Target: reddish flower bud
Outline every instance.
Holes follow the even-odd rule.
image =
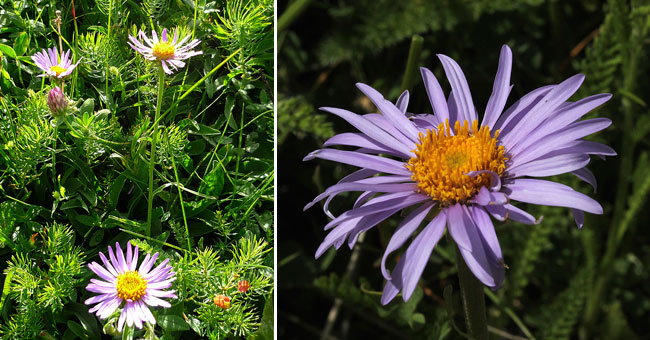
[[[48,94],[47,103],[51,112],[53,116],[58,117],[63,115],[68,106],[68,102],[62,90],[57,86],[50,90]]]
[[[238,288],[239,292],[244,293],[249,289],[250,285],[248,281],[246,280],[239,281]]]
[[[214,297],[214,304],[223,309],[228,309],[230,306],[231,299],[224,295],[220,294]]]

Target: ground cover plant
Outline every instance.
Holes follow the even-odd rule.
[[[0,269],[2,273],[0,306],[0,338],[5,339],[95,339],[110,338],[179,339],[270,338],[273,333],[273,178],[273,1],[261,0],[209,1],[79,1],[0,1],[0,193]]]
[[[650,256],[645,228],[650,181],[648,178],[648,30],[650,29],[650,7],[644,1],[280,1],[278,4],[278,335],[284,339],[635,339],[648,337]],[[565,100],[575,102],[594,94],[594,105],[581,121],[601,122],[600,132],[585,139],[610,146],[606,160],[591,156],[587,168],[592,171],[598,187],[593,187],[569,173],[548,178],[594,199],[591,213],[584,214],[584,226],[576,228],[582,218],[570,209],[515,202],[523,197],[511,197],[511,204],[531,214],[530,226],[522,223],[522,215],[493,223],[500,247],[492,247],[496,238],[483,234],[486,256],[476,258],[476,263],[492,255],[492,263],[458,265],[469,258],[455,249],[465,238],[435,220],[454,218],[454,204],[446,204],[447,216],[424,215],[429,201],[415,205],[415,193],[400,186],[409,181],[382,182],[394,161],[411,162],[409,151],[398,143],[413,136],[408,129],[425,123],[425,117],[411,116],[408,122],[391,112],[373,89],[407,112],[440,114],[441,99],[431,98],[431,75],[438,79],[446,104],[451,89],[456,100],[462,78],[449,75],[453,59],[462,68],[474,102],[457,104],[477,111],[482,125],[494,126],[487,112],[496,105],[491,94],[507,87],[495,81],[495,72],[502,75],[502,60],[509,60],[508,45],[513,53],[509,85],[513,85],[505,107],[511,107],[516,101],[542,85],[566,86],[581,72],[585,80],[575,94]],[[477,276],[486,303],[483,323],[486,333],[477,333],[465,323],[461,275]],[[344,159],[338,149],[368,154],[382,154],[386,167],[377,177],[362,171],[355,165],[356,156]],[[380,212],[378,205],[357,213],[359,223],[338,218],[361,206],[375,193],[387,189],[393,191],[385,196],[403,194],[403,200],[390,200]],[[335,109],[340,108],[362,115],[381,112],[384,120],[367,118],[383,129],[370,129],[358,116]],[[565,193],[565,206],[588,201]],[[530,144],[540,136],[522,124]],[[426,220],[418,229],[403,221]],[[356,165],[376,166],[374,157]],[[315,197],[329,189],[336,197]],[[560,171],[568,162],[544,170]],[[365,183],[381,184],[382,188],[363,187]],[[433,177],[441,172],[423,171],[423,175]],[[475,214],[480,202],[470,202]],[[394,136],[397,143],[380,143]],[[481,265],[489,275],[479,276]],[[381,213],[396,212],[390,219]],[[552,199],[542,194],[535,200]],[[289,169],[302,169],[285,176]],[[496,291],[485,286],[501,285]]]

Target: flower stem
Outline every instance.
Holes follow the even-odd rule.
[[[488,339],[488,333],[483,285],[474,275],[468,267],[463,258],[456,244],[456,253],[459,282],[461,290],[461,295],[463,306],[463,311],[465,319],[467,331],[473,339],[481,340]]]
[[[147,224],[146,231],[146,236],[150,236],[152,224],[153,202],[153,177],[155,161],[159,122],[158,122],[162,103],[162,99],[164,92],[164,71],[161,63],[158,68],[158,91],[157,102],[155,110],[154,126],[154,130],[151,142],[151,147],[149,167],[149,183],[148,206]]]

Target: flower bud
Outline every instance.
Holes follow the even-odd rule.
[[[216,296],[213,298],[215,305],[223,309],[227,309],[231,307],[230,306],[231,299],[224,295],[220,294]]]
[[[68,102],[62,90],[57,86],[50,90],[48,94],[47,103],[51,112],[53,116],[58,117],[64,114],[68,106]]]
[[[249,289],[250,285],[248,281],[247,280],[243,280],[238,282],[238,288],[239,292],[244,293]]]

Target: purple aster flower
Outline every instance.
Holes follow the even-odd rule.
[[[385,99],[379,92],[364,84],[356,85],[371,100],[381,113],[359,115],[342,109],[326,107],[320,109],[342,117],[361,132],[341,133],[325,141],[324,146],[340,145],[356,147],[353,151],[324,148],[310,153],[304,160],[320,158],[357,166],[361,169],[345,177],[307,204],[306,209],[325,198],[324,211],[332,219],[324,228],[331,231],[315,253],[318,258],[331,246],[338,248],[346,241],[351,249],[360,234],[403,209],[414,206],[401,222],[391,238],[381,261],[381,271],[387,281],[381,300],[384,305],[390,302],[401,289],[405,301],[409,299],[415,288],[433,249],[447,228],[469,268],[482,283],[494,289],[499,288],[504,278],[504,263],[500,246],[491,218],[501,221],[509,219],[526,224],[536,224],[541,221],[514,205],[512,201],[572,208],[577,226],[582,227],[585,213],[602,214],[602,207],[595,200],[562,184],[536,178],[571,173],[596,188],[595,176],[586,168],[592,154],[603,156],[616,155],[615,151],[606,145],[581,139],[609,126],[611,121],[605,118],[579,120],[582,116],[611,99],[611,94],[599,94],[573,102],[567,101],[578,89],[585,77],[578,74],[556,85],[544,86],[529,93],[503,112],[511,88],[510,81],[512,51],[503,45],[494,85],[481,123],[478,118],[466,78],[457,63],[446,55],[438,55],[451,86],[451,93],[447,99],[432,72],[423,67],[421,71],[434,114],[413,115],[406,112],[409,94],[405,91],[395,104]],[[350,191],[362,192],[351,209],[335,217],[328,209],[329,202],[338,194]],[[414,238],[391,273],[386,267],[386,258],[405,244],[429,215],[435,215]]]
[[[173,74],[172,70],[184,67],[185,62],[181,61],[193,56],[202,54],[202,51],[191,51],[201,42],[195,39],[187,43],[190,37],[189,35],[178,41],[178,29],[175,29],[173,41],[168,38],[167,29],[163,29],[162,35],[160,41],[156,32],[152,30],[152,39],[149,39],[141,29],[138,35],[142,41],[139,40],[134,37],[129,35],[130,42],[127,42],[132,48],[143,55],[147,60],[156,61],[160,61],[166,74]]]
[[[31,57],[32,59],[39,68],[46,73],[37,76],[39,77],[49,76],[57,79],[62,79],[69,75],[79,63],[81,59],[75,64],[72,64],[72,58],[70,58],[70,49],[65,52],[60,60],[56,48],[49,48],[49,50],[45,49]]]
[[[159,254],[147,255],[137,270],[138,254],[138,246],[133,251],[130,242],[127,245],[126,258],[118,242],[116,248],[115,254],[110,246],[108,247],[109,261],[103,253],[99,253],[103,266],[94,261],[87,266],[103,280],[91,279],[86,289],[92,292],[100,294],[86,300],[85,305],[97,304],[89,310],[90,314],[95,312],[100,319],[107,319],[124,301],[124,306],[118,321],[118,330],[122,332],[125,322],[130,328],[134,325],[141,329],[144,322],[157,323],[149,308],[157,306],[169,308],[172,304],[160,298],[177,298],[173,290],[163,290],[171,287],[175,272],[171,271],[172,267],[167,265],[170,259],[166,259],[152,270],[153,265]]]

